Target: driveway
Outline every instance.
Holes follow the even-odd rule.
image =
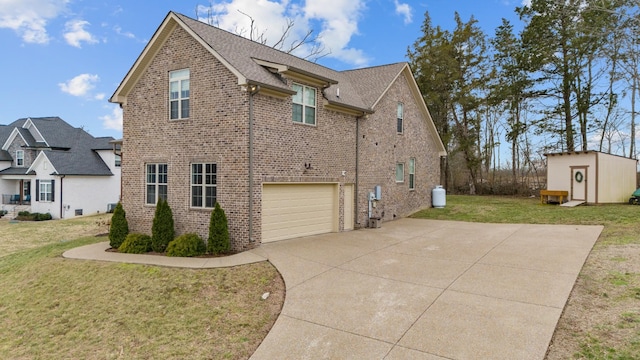
[[[251,359],[510,359],[543,359],[561,313],[583,264],[602,230],[600,226],[487,224],[409,219],[383,223],[381,228],[328,234],[265,244],[251,253],[268,258],[282,274],[286,285],[286,299],[280,316],[270,332]]]

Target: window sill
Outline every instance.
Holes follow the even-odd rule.
[[[292,121],[293,124],[298,125],[306,126],[311,127],[317,128],[317,123],[315,124],[310,124],[299,122]]]

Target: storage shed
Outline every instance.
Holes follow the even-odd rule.
[[[582,201],[593,204],[606,203],[626,203],[636,187],[637,160],[595,151],[569,152],[544,154],[547,158],[547,189],[568,191],[568,201]]]

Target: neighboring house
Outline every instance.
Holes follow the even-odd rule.
[[[314,234],[347,230],[367,226],[370,214],[385,221],[405,216],[430,205],[432,189],[438,184],[440,160],[446,153],[407,62],[350,71],[336,71],[254,42],[182,15],[170,11],[109,101],[121,104],[123,111],[123,202],[131,231],[150,233],[156,203],[159,198],[167,199],[172,209],[177,233],[194,232],[207,238],[211,209],[217,201],[227,213],[233,250],[238,251],[254,247],[264,242]],[[376,186],[380,188],[378,200],[368,201]]]
[[[627,203],[632,194],[637,187],[637,160],[615,155],[608,154],[596,151],[577,151],[545,154],[547,161],[547,190],[563,190],[568,192],[568,200],[597,204],[606,203]]]
[[[16,209],[42,213],[50,213],[53,218],[67,218],[107,211],[111,205],[119,202],[121,177],[120,162],[119,156],[115,154],[113,138],[109,137],[95,138],[82,129],[73,127],[58,117],[43,117],[20,119],[8,125],[0,125],[0,193],[2,197],[2,209],[10,211]]]

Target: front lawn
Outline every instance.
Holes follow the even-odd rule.
[[[0,237],[10,243],[2,245],[10,254],[0,257],[0,359],[248,359],[266,335],[279,314],[284,298],[284,285],[275,268],[266,262],[230,268],[194,270],[64,259],[60,256],[65,250],[86,244],[108,240],[105,236],[94,236],[106,232],[104,225],[92,217],[74,220],[14,224],[0,223]],[[94,234],[73,240],[71,229]],[[262,294],[271,293],[267,300],[262,300]]]
[[[456,196],[448,195],[444,209],[426,209],[412,216],[418,218],[494,223],[570,224],[589,225],[605,225],[604,230],[587,260],[576,283],[557,327],[546,360],[587,359],[607,359],[611,360],[640,359],[640,207],[624,204],[588,206],[569,208],[552,205],[541,205],[539,198],[524,198],[476,196]]]

